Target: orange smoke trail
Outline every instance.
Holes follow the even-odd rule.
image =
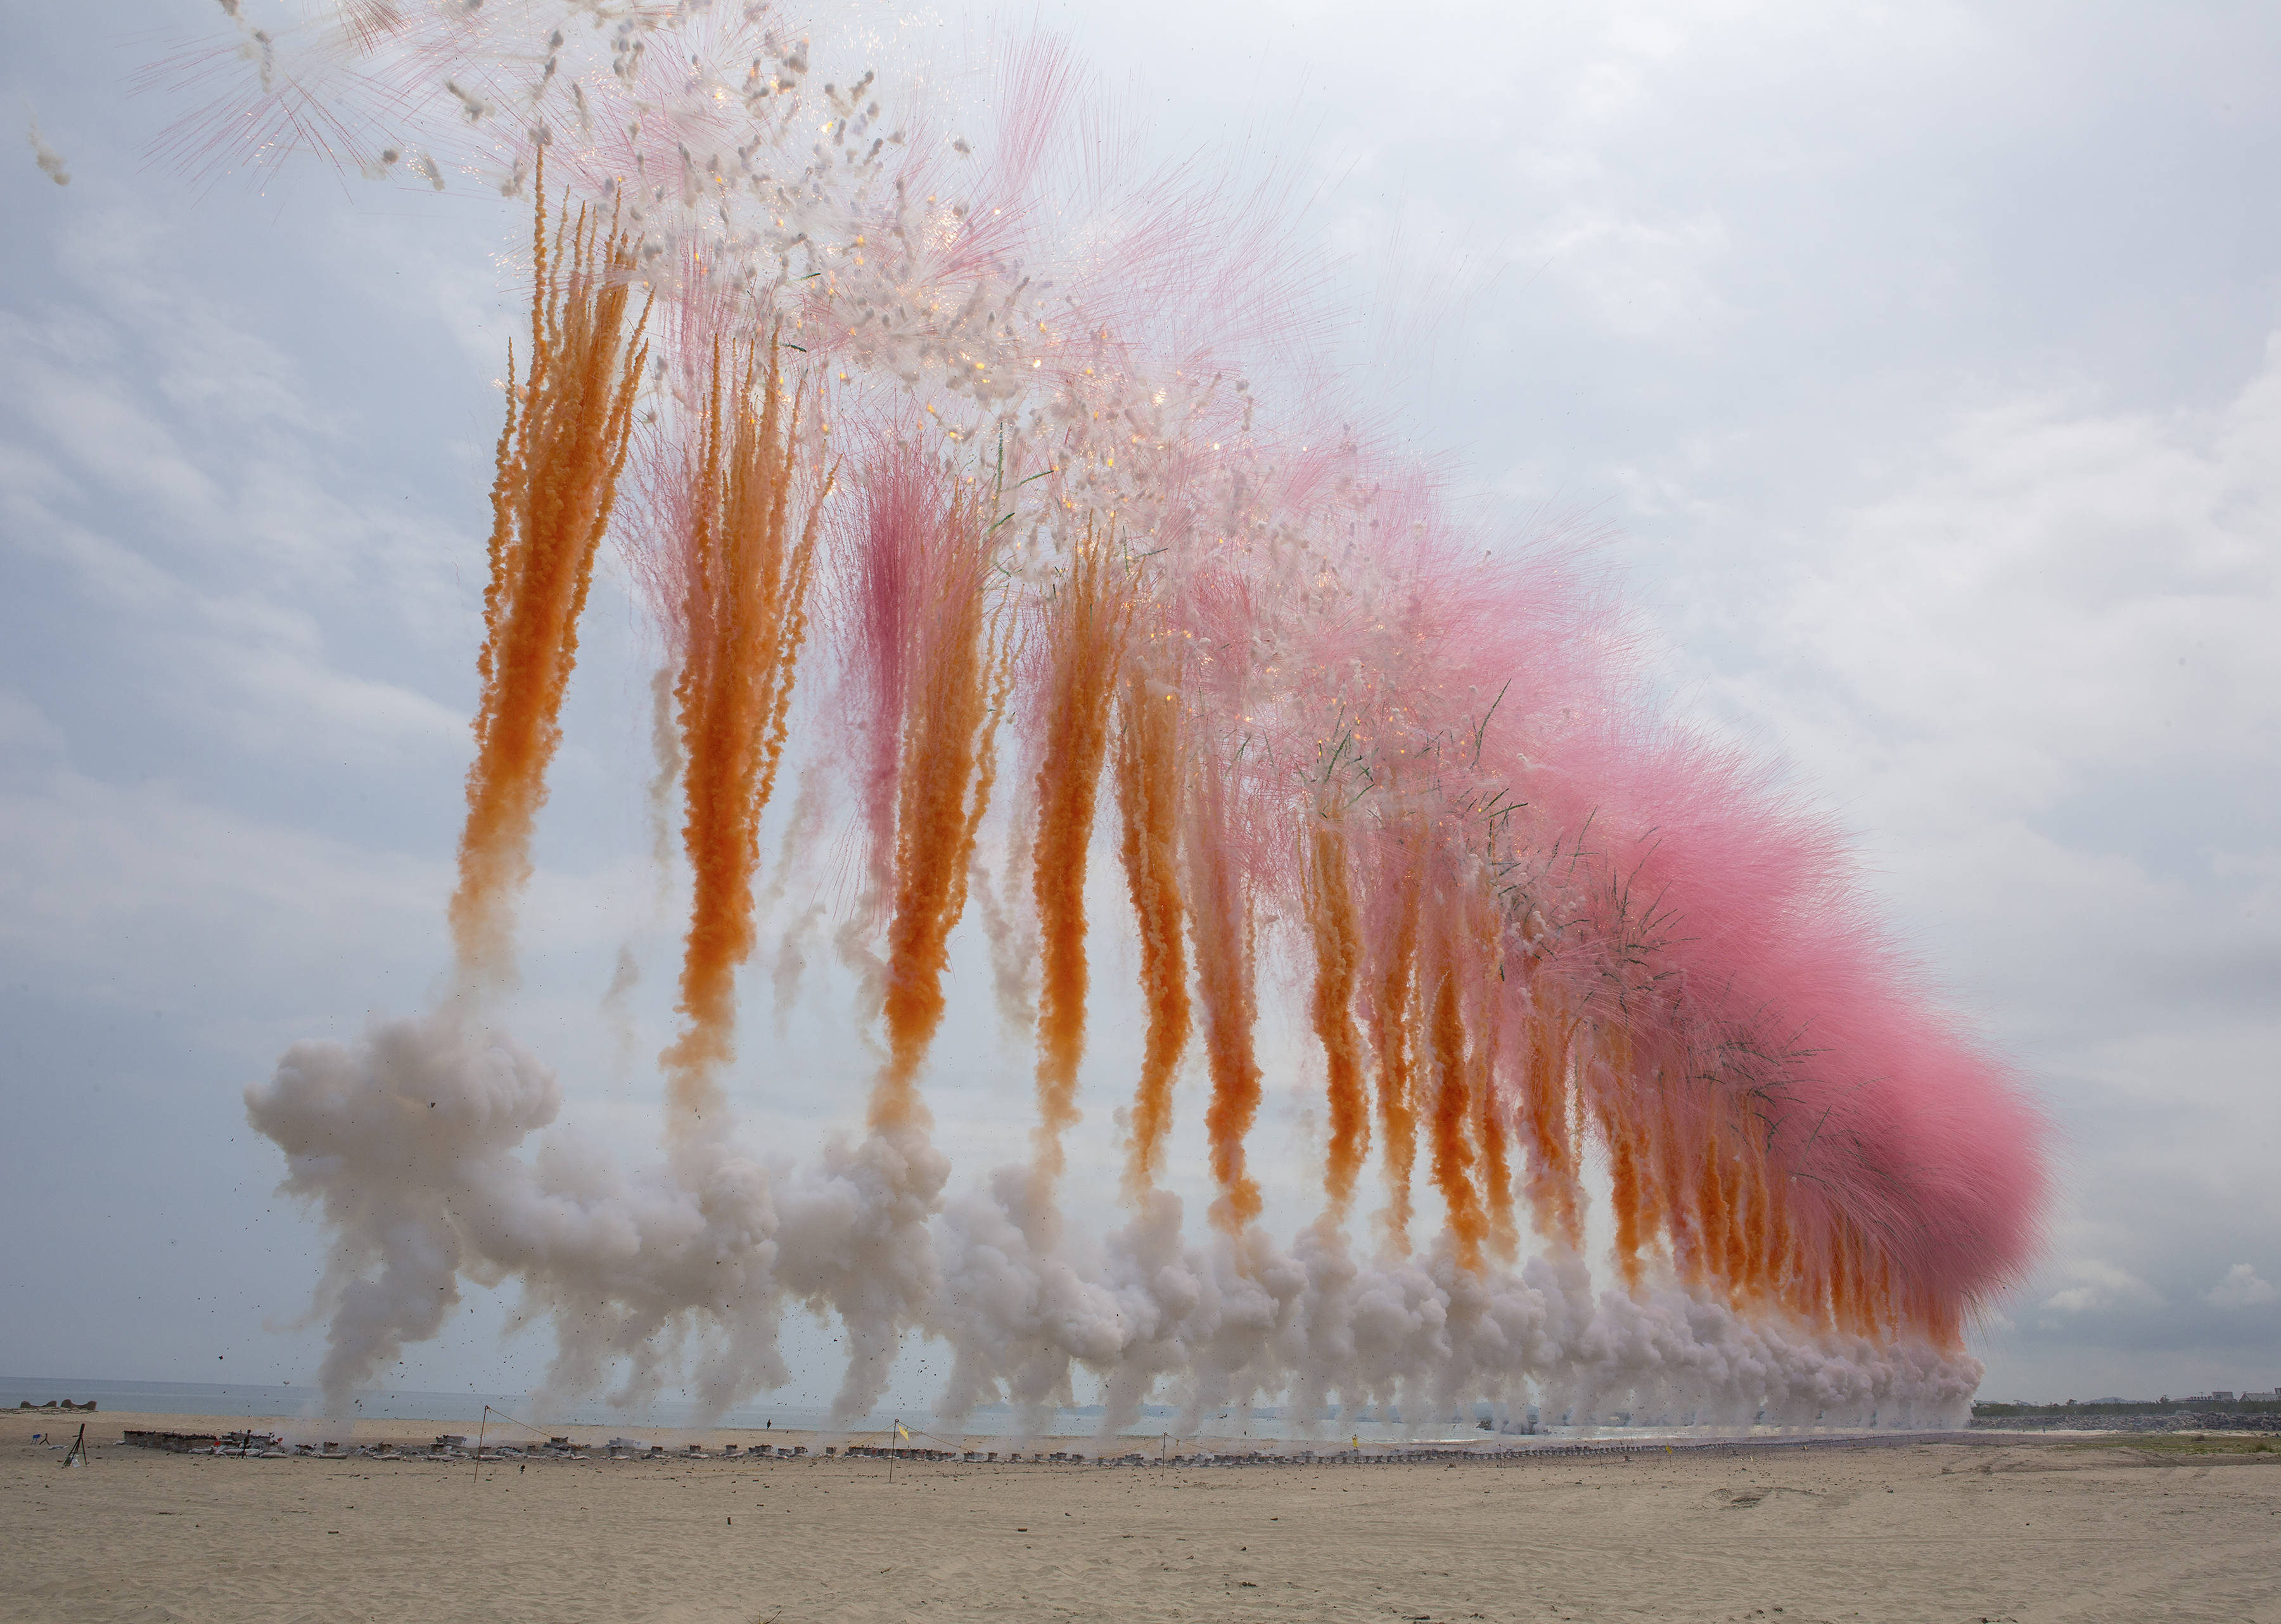
[[[1313,945],[1316,971],[1311,1001],[1312,1026],[1325,1051],[1330,1133],[1325,1176],[1326,1194],[1333,1214],[1344,1217],[1369,1147],[1368,1101],[1363,1072],[1362,1038],[1352,1010],[1363,958],[1359,927],[1349,875],[1348,847],[1343,826],[1334,815],[1318,814],[1310,832],[1303,878],[1304,901]]]
[[[1864,1259],[1870,1274],[1867,1309],[1869,1328],[1867,1334],[1883,1339],[1890,1336],[1895,1326],[1895,1317],[1891,1254],[1883,1247],[1873,1247],[1864,1236]]]
[[[1172,1079],[1189,1037],[1192,1020],[1178,855],[1181,708],[1171,688],[1138,670],[1125,678],[1122,696],[1116,780],[1121,826],[1120,855],[1140,940],[1140,982],[1148,1017],[1142,1062],[1131,1117],[1131,1141],[1124,1185],[1129,1199],[1151,1188],[1171,1123]]]
[[[1251,899],[1230,838],[1223,765],[1205,761],[1193,775],[1186,847],[1197,986],[1211,1093],[1205,1117],[1211,1170],[1221,1192],[1210,1210],[1213,1223],[1229,1235],[1241,1233],[1263,1210],[1262,1191],[1247,1170],[1244,1143],[1262,1097],[1262,1075],[1256,1052],[1256,1000]]]
[[[1716,1188],[1716,1160],[1700,1151],[1701,1132],[1700,1121],[1689,1121],[1681,1143],[1686,1173],[1685,1201],[1689,1210],[1692,1246],[1679,1260],[1681,1278],[1690,1286],[1706,1282],[1715,1272],[1715,1261],[1722,1252],[1724,1241],[1723,1213]]]
[[[1632,1121],[1621,1104],[1624,1095],[1637,1096],[1638,1086],[1628,1076],[1631,1060],[1628,1035],[1619,1026],[1604,1033],[1606,1077],[1595,1093],[1594,1103],[1610,1160],[1612,1211],[1614,1224],[1616,1261],[1628,1288],[1636,1290],[1641,1281],[1640,1249],[1651,1233],[1643,1221],[1644,1170],[1636,1145],[1641,1128]]]
[[[938,537],[922,656],[914,664],[906,694],[893,858],[893,912],[888,926],[888,958],[883,1009],[890,1050],[870,1101],[869,1123],[875,1131],[918,1125],[925,1118],[916,1088],[917,1072],[947,1008],[940,980],[947,964],[947,939],[963,908],[970,855],[990,791],[995,720],[1003,701],[1006,651],[986,607],[986,533],[982,512],[970,496],[954,498]]]
[[[1717,1133],[1706,1128],[1703,1133],[1697,1177],[1697,1207],[1702,1246],[1699,1266],[1704,1275],[1716,1280],[1724,1274],[1731,1226],[1731,1210]]]
[[[984,666],[989,675],[982,727],[973,748],[978,768],[963,831],[960,862],[944,911],[951,926],[963,917],[974,871],[972,855],[994,791],[997,767],[996,732],[1004,717],[1015,678],[1016,647],[1011,638],[1000,639],[1001,624],[994,615],[988,622],[985,635]]]
[[[1419,946],[1423,856],[1410,842],[1396,837],[1401,870],[1396,878],[1397,915],[1392,940],[1370,991],[1369,1029],[1378,1063],[1378,1088],[1388,1203],[1381,1216],[1389,1246],[1399,1254],[1408,1252],[1411,1203],[1411,1183],[1416,1152],[1416,1121],[1413,1101],[1412,998]]]
[[[1794,1257],[1798,1283],[1798,1306],[1802,1317],[1817,1323],[1830,1323],[1830,1282],[1826,1236],[1802,1228],[1794,1239]]]
[[[1530,1156],[1526,1185],[1536,1220],[1550,1236],[1575,1249],[1581,1249],[1581,1203],[1570,1121],[1572,1053],[1569,1017],[1548,999],[1532,1009],[1519,1119]]]
[[[1673,1258],[1683,1279],[1694,1279],[1702,1244],[1693,1199],[1691,1177],[1675,1090],[1666,1086],[1659,1091],[1653,1113],[1644,1125],[1645,1144],[1641,1156],[1650,1172],[1669,1237]]]
[[[1477,1001],[1475,1055],[1472,1069],[1475,1133],[1481,1154],[1490,1249],[1502,1261],[1510,1264],[1518,1257],[1519,1241],[1513,1213],[1513,1194],[1505,1113],[1498,1095],[1496,1079],[1502,1055],[1504,1005],[1498,995],[1502,980],[1484,977]],[[1494,955],[1496,944],[1491,940],[1484,950]]]
[[[1843,1327],[1862,1336],[1874,1336],[1875,1292],[1867,1242],[1858,1227],[1848,1222],[1841,1232],[1841,1243],[1846,1254],[1847,1275],[1851,1291],[1852,1318]]]
[[[1036,780],[1037,816],[1032,875],[1041,952],[1036,1080],[1040,1122],[1034,1134],[1038,1170],[1048,1179],[1058,1179],[1064,1164],[1061,1135],[1079,1118],[1074,1101],[1084,1043],[1088,972],[1084,892],[1098,787],[1109,744],[1110,715],[1129,614],[1129,599],[1115,591],[1104,553],[1087,536],[1048,610],[1048,675],[1042,760]]]
[[[1745,1283],[1747,1274],[1749,1211],[1746,1200],[1747,1177],[1742,1156],[1731,1142],[1731,1135],[1722,1129],[1714,1138],[1727,1210],[1726,1241],[1718,1272],[1731,1294],[1737,1293]]]
[[[1467,1132],[1471,1107],[1465,1032],[1460,1000],[1458,944],[1450,921],[1458,905],[1444,898],[1428,976],[1431,990],[1427,1025],[1434,1090],[1430,1100],[1431,1174],[1444,1203],[1458,1267],[1478,1271],[1488,1225],[1473,1182],[1473,1148]]]
[[[1678,1188],[1671,1178],[1672,1157],[1663,1150],[1672,1141],[1672,1089],[1666,1071],[1658,1062],[1641,1065],[1635,1060],[1643,1107],[1635,1109],[1632,1117],[1631,1138],[1639,1210],[1637,1230],[1643,1246],[1652,1245],[1659,1234],[1665,1237],[1670,1254],[1676,1257],[1691,1241]]]
[[[684,839],[695,881],[680,984],[684,1032],[661,1057],[669,1085],[669,1132],[684,1138],[721,1105],[717,1073],[733,1056],[736,975],[755,944],[753,886],[759,862],[759,834],[784,745],[827,479],[816,490],[796,536],[788,514],[800,436],[800,398],[783,399],[778,352],[771,341],[761,412],[749,409],[758,358],[731,352],[728,364],[736,377],[724,401],[723,355],[716,341],[712,360],[707,409],[691,480],[686,536],[687,586],[680,610],[685,650],[677,690],[686,809]]]
[[[1789,1218],[1784,1186],[1771,1175],[1766,1181],[1769,1214],[1767,1224],[1766,1277],[1768,1291],[1774,1299],[1797,1313],[1801,1301],[1795,1237]]]
[[[1828,1311],[1829,1320],[1841,1330],[1852,1330],[1857,1322],[1854,1297],[1854,1283],[1849,1273],[1849,1232],[1841,1215],[1831,1219],[1831,1233],[1828,1243],[1827,1274]]]
[[[603,241],[584,211],[558,223],[551,259],[546,237],[542,166],[534,217],[535,285],[529,377],[518,391],[510,350],[507,414],[496,452],[483,646],[477,663],[483,690],[474,725],[476,752],[467,779],[468,814],[459,847],[459,879],[448,912],[461,977],[512,980],[513,897],[530,874],[529,847],[548,766],[560,741],[560,709],[577,652],[577,623],[590,586],[594,553],[608,523],[629,443],[635,390],[645,359],[647,306],[629,336],[626,321],[633,260],[615,229]]]
[[[1738,1185],[1736,1204],[1740,1218],[1737,1268],[1735,1287],[1742,1299],[1754,1301],[1764,1298],[1767,1260],[1768,1195],[1762,1159],[1756,1139],[1745,1132],[1737,1161]]]

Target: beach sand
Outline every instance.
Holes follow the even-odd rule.
[[[126,1426],[198,1431],[306,1423],[0,1414],[0,1620],[266,1624],[269,1620],[2246,1620],[2281,1624],[2281,1441],[2126,1447],[2094,1438],[1542,1458],[1513,1465],[1198,1467],[916,1464],[870,1460],[434,1462],[197,1458],[120,1446]],[[656,1442],[801,1442],[797,1435],[625,1429]],[[357,1435],[420,1442],[467,1424],[366,1423]],[[92,1464],[72,1470],[33,1433],[67,1440],[87,1419]]]

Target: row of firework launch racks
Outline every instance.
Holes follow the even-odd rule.
[[[914,1464],[1210,1467],[1344,1466],[1397,1464],[1496,1465],[1552,1458],[1626,1457],[1685,1450],[1777,1447],[1811,1442],[1852,1444],[1937,1441],[1926,1434],[1779,1439],[1701,1438],[1542,1442],[1527,1445],[1378,1447],[1333,1450],[1092,1453],[1077,1450],[966,1450],[901,1444],[788,1445],[731,1443],[712,1448],[693,1442],[674,1448],[621,1436],[597,1446],[552,1435],[542,1444],[472,1442],[464,1435],[443,1434],[424,1445],[410,1441],[287,1442],[281,1434],[253,1430],[209,1433],[127,1429],[120,1442],[125,1446],[196,1455],[246,1458],[320,1458],[413,1461],[800,1461],[814,1464],[862,1460]]]

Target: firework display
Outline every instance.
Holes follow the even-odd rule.
[[[169,136],[186,162],[236,140],[434,188],[492,187],[534,224],[530,339],[513,362],[499,447],[468,814],[451,914],[460,995],[351,1045],[298,1044],[248,1106],[333,1233],[325,1393],[336,1405],[445,1319],[465,1281],[517,1281],[558,1339],[549,1396],[683,1384],[716,1409],[785,1383],[784,1313],[836,1316],[850,1356],[836,1413],[864,1414],[911,1336],[948,1343],[946,1417],[1001,1398],[1040,1414],[1098,1379],[1113,1429],[1150,1398],[1350,1406],[1545,1398],[1719,1421],[1941,1423],[1960,1414],[1977,1379],[1967,1323],[2031,1257],[2044,1203],[2044,1124],[2008,1069],[1952,1018],[1870,914],[1841,839],[1759,765],[1657,715],[1618,608],[1578,548],[1485,540],[1305,362],[1305,282],[1278,257],[1272,198],[1182,171],[1135,174],[1086,119],[1084,75],[1050,40],[1012,43],[961,104],[926,77],[844,66],[769,7],[601,0],[352,0],[269,31],[224,0],[236,34],[168,70],[223,99]],[[524,1147],[561,1109],[553,1074],[479,1013],[513,981],[514,921],[598,550],[611,536],[671,661],[661,758],[677,777],[691,892],[659,1163],[621,1167]],[[859,854],[831,911],[881,1055],[856,1136],[773,1169],[738,1139],[737,1101],[802,1086],[737,1054],[738,980],[767,939],[762,821],[795,767],[823,809],[792,821],[784,862],[838,840]],[[961,929],[985,935],[1030,1029],[1036,1120],[1029,1160],[963,1187],[933,1141],[926,1079]],[[1318,1218],[1286,1245],[1266,1231],[1262,1102],[1303,1087],[1323,1122]],[[1124,1222],[1095,1236],[1064,1217],[1065,1139],[1121,1107]],[[1113,995],[1140,1012],[1119,1098],[1086,1098],[1088,1013]],[[1193,1227],[1167,1176],[1176,1119],[1203,1124],[1210,1201]],[[1288,1006],[1313,1052],[1295,1067],[1262,1040],[1263,1010]],[[1134,942],[1135,984],[1110,986],[1094,942],[1112,930]]]

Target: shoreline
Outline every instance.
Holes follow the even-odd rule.
[[[2048,1430],[1974,1429],[1719,1433],[1567,1432],[1464,1440],[1429,1436],[1400,1442],[1244,1439],[1207,1435],[1145,1438],[987,1434],[940,1435],[912,1427],[900,1443],[885,1430],[564,1424],[544,1429],[497,1418],[471,1429],[459,1418],[361,1418],[345,1423],[294,1416],[229,1417],[159,1411],[0,1411],[0,1438],[25,1438],[38,1431],[66,1441],[85,1423],[89,1448],[272,1458],[418,1460],[462,1464],[476,1460],[572,1463],[645,1460],[821,1463],[870,1458],[970,1465],[1114,1465],[1331,1466],[1419,1462],[1492,1464],[1541,1458],[1951,1446],[2006,1445],[2051,1439]],[[2121,1428],[2111,1434],[2069,1432],[2068,1438],[2146,1436]],[[205,1447],[167,1448],[161,1437]],[[152,1435],[138,1444],[128,1434]]]

